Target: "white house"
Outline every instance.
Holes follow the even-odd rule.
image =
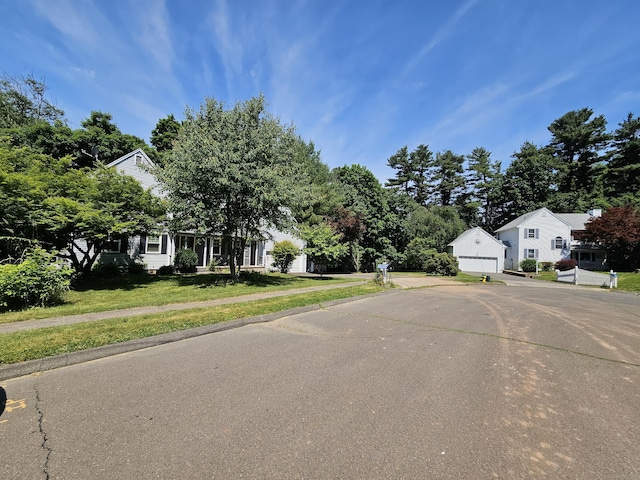
[[[518,217],[497,230],[496,236],[507,248],[504,268],[508,270],[518,270],[521,261],[525,259],[536,259],[540,262],[548,262],[555,263],[560,260],[570,258],[571,246],[571,224],[556,214],[545,208],[541,208]]]
[[[105,262],[121,260],[125,254],[129,260],[138,260],[146,264],[148,270],[153,271],[165,265],[173,265],[176,251],[183,248],[194,250],[198,258],[198,267],[207,267],[214,259],[219,265],[228,263],[228,247],[220,236],[207,236],[185,231],[172,235],[166,232],[155,235],[129,238],[125,240],[114,240],[111,247],[100,255],[100,261]],[[163,193],[157,181],[150,171],[154,164],[142,149],[137,149],[108,164],[107,167],[113,167],[120,171],[137,179],[145,189],[150,189],[161,198]],[[274,242],[286,239],[290,240],[302,249],[304,243],[299,239],[283,232],[268,231],[265,236],[272,239],[251,241],[245,249],[242,265],[245,268],[269,270],[273,261],[271,254]],[[301,273],[306,271],[307,256],[302,252],[295,260],[289,272]]]
[[[449,244],[447,248],[448,253],[452,254],[457,258],[460,270],[470,272],[493,273],[498,273],[504,270],[505,251],[507,247],[501,242],[480,227],[475,227],[464,232]]]
[[[555,214],[561,219],[570,224],[571,227],[570,258],[576,261],[579,268],[587,270],[607,270],[606,263],[606,255],[599,244],[586,242],[576,238],[578,233],[585,230],[586,224],[596,218],[600,217],[603,212],[599,209],[593,209],[585,213],[565,213]]]

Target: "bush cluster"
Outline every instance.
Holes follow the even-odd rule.
[[[47,306],[61,302],[64,295],[69,289],[72,272],[69,268],[55,263],[55,257],[39,247],[37,247],[27,254],[22,262],[18,264],[12,264],[0,265],[0,310],[18,310],[35,306]]]
[[[160,267],[159,267],[157,271],[157,275],[172,275],[175,273],[175,269],[173,265],[164,265]]]
[[[300,248],[298,247],[292,242],[288,240],[283,240],[274,244],[272,255],[274,259],[272,266],[276,267],[282,273],[288,273],[291,266],[296,257],[300,252]]]
[[[537,261],[534,259],[525,259],[520,262],[520,268],[521,268],[523,272],[536,272],[536,267]]]
[[[195,251],[188,249],[181,249],[176,252],[174,263],[175,269],[181,273],[195,273],[197,270],[197,255]]]
[[[577,261],[573,259],[564,259],[557,262],[556,261],[555,267],[557,270],[564,271],[570,270],[576,267],[577,265]]]
[[[459,270],[457,258],[447,253],[439,253],[435,250],[429,250],[425,252],[425,257],[422,264],[423,270],[428,274],[432,274],[446,276],[456,276]]]

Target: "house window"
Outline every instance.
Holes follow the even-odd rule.
[[[104,253],[119,253],[121,248],[121,240],[115,240],[109,239],[106,244],[103,250]]]
[[[536,238],[536,229],[527,229],[527,238]]]
[[[535,249],[527,249],[526,252],[526,258],[529,259],[535,259],[537,258],[536,251]]]
[[[221,239],[219,238],[215,238],[213,239],[212,248],[212,254],[215,255],[221,255]]]
[[[160,247],[161,241],[160,236],[149,236],[147,239],[147,247],[146,252],[149,253],[160,253]]]
[[[136,154],[134,162],[136,166],[138,166],[142,164],[142,155]]]
[[[555,249],[563,249],[563,246],[564,242],[562,238],[558,236],[558,237],[555,238]]]

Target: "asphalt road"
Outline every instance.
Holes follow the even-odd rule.
[[[499,285],[450,286],[400,291],[288,317],[2,382],[7,397],[5,411],[0,417],[0,479],[210,479],[214,478],[325,479],[512,479],[527,478],[640,480],[640,296],[593,289],[546,288]]]

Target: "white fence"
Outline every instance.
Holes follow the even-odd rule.
[[[573,270],[563,271],[556,270],[557,278],[558,282],[572,283],[576,285],[584,285],[597,286],[609,288],[617,288],[617,273],[612,271],[608,274],[599,273],[585,270],[575,267]]]

